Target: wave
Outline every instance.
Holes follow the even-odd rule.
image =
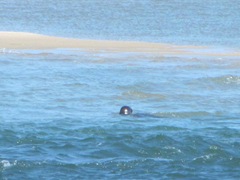
[[[232,75],[226,75],[224,76],[217,77],[215,78],[211,78],[212,81],[218,84],[222,84],[235,85],[233,84],[237,85],[240,85],[240,76]]]
[[[212,114],[208,112],[204,111],[191,111],[187,112],[161,112],[153,113],[153,117],[154,116],[161,118],[191,118],[204,117],[211,116]]]
[[[0,48],[0,54],[19,54],[19,51],[12,49],[4,48]]]
[[[161,94],[154,93],[150,93],[137,90],[128,90],[130,91],[126,91],[121,94],[122,95],[117,98],[122,99],[130,99],[134,100],[139,99],[150,99],[161,100],[165,99],[165,96]]]
[[[214,84],[222,86],[231,85],[240,85],[240,76],[236,75],[223,75],[225,76],[211,77],[210,77],[198,79],[199,80],[203,83],[205,82],[206,83],[211,83],[208,85]]]

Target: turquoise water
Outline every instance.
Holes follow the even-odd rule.
[[[22,50],[0,49],[0,179],[168,179],[239,179],[240,163],[240,113],[239,108],[240,68],[239,57],[169,56],[164,56],[142,53],[115,53],[103,52],[93,53],[75,49],[39,50],[34,51]],[[118,2],[100,1],[27,1],[21,2],[12,0],[5,3],[1,2],[0,11],[1,24],[0,30],[11,31],[23,31],[60,36],[99,39],[113,39],[167,42],[182,44],[207,45],[224,48],[239,48],[238,1],[180,1],[124,1]],[[134,112],[132,116],[122,117],[118,113],[122,105],[130,105]]]

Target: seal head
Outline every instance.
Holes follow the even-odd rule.
[[[133,110],[128,106],[123,106],[120,110],[119,114],[124,115],[128,115],[132,114]]]

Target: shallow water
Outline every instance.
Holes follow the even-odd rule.
[[[220,179],[239,179],[240,163],[240,121],[239,114],[240,63],[238,57],[170,56],[162,56],[154,54],[134,53],[87,52],[75,49],[66,49],[25,51],[6,49],[0,49],[0,179],[151,179]],[[167,42],[179,44],[202,45],[211,46],[215,52],[221,52],[233,48],[239,48],[239,2],[232,0],[208,1],[159,1],[155,0],[137,1],[79,1],[75,0],[65,1],[22,1],[10,0],[1,3],[0,10],[1,25],[0,30],[11,31],[22,31],[59,36],[96,39],[111,39]],[[120,116],[118,113],[122,105],[130,105],[135,113],[131,116]]]

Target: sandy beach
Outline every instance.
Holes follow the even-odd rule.
[[[123,41],[87,40],[68,38],[56,37],[37,34],[22,32],[0,32],[0,48],[13,49],[49,49],[66,48],[70,48],[83,49],[89,51],[100,51],[123,52],[138,52],[155,53],[165,55],[172,55],[176,54],[181,55],[196,55],[219,56],[240,56],[240,51],[222,52],[211,52],[207,47],[195,46],[183,46],[167,44],[153,43],[145,42]]]

